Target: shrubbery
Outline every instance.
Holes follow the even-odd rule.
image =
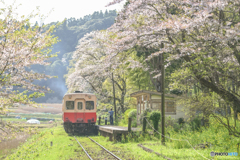
[[[176,120],[170,116],[169,116],[165,118],[165,125],[166,127],[173,126],[176,122]]]
[[[191,128],[193,131],[197,130],[198,131],[200,129],[201,125],[201,119],[198,117],[194,118],[190,123]]]
[[[128,114],[128,118],[132,118],[132,119],[136,118],[137,114],[137,110],[135,109],[131,110]]]
[[[183,118],[179,118],[178,121],[178,123],[174,123],[173,127],[175,132],[179,132],[179,130],[183,130],[194,131],[199,131],[201,127],[201,119],[198,117],[196,117],[193,119],[188,123],[185,122]]]
[[[129,113],[134,110],[136,109],[129,109],[125,111],[124,114],[124,123],[126,123],[127,125]]]
[[[147,109],[145,110],[144,110],[142,114],[140,116],[140,124],[143,124],[143,117],[150,117],[150,115],[152,111],[151,109]]]
[[[185,123],[184,118],[179,118],[178,120],[178,124],[181,125],[183,125]]]
[[[153,111],[152,113],[151,111],[150,120],[152,120],[154,127],[155,130],[153,131],[157,131],[158,129],[158,123],[161,117],[161,115],[159,111]]]
[[[137,111],[136,109],[129,109],[125,111],[123,115],[123,117],[119,123],[117,124],[120,126],[127,126],[128,125],[128,121],[129,115],[132,119],[132,127],[136,127],[137,123],[137,117],[136,119]]]
[[[128,114],[128,118],[132,118],[132,125],[131,123],[132,127],[136,127],[137,125],[137,109],[135,109],[131,110]]]

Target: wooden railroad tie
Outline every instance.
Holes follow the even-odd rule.
[[[168,160],[173,160],[157,152],[154,152],[153,150],[146,147],[141,144],[138,144],[139,147],[144,148],[142,149],[148,152],[152,153],[152,152],[158,155],[158,156],[162,156],[164,158]]]

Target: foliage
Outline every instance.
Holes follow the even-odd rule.
[[[193,131],[198,130],[200,129],[201,125],[201,119],[199,117],[195,117],[190,123],[191,128]]]
[[[134,116],[135,113],[134,113],[136,109],[127,109],[124,113],[123,115],[122,113],[122,118],[119,123],[118,125],[121,126],[126,126],[124,127],[128,126],[128,119],[131,112],[131,115],[133,115],[132,119],[132,126],[136,126],[137,121],[136,116]]]
[[[140,68],[136,66],[135,62],[138,61],[141,63],[144,63],[144,59],[141,55],[140,57],[137,56],[138,52],[136,49],[134,49],[129,56],[129,65],[128,69],[129,75],[128,73],[129,81],[129,86],[130,84],[133,89],[134,87],[134,90],[152,90],[154,89],[154,85],[152,84],[149,72],[144,69],[146,68],[140,67]]]
[[[213,96],[213,93],[216,94],[212,104],[221,103],[224,101],[234,112],[235,122],[237,119],[237,114],[240,110],[239,105],[240,101],[239,90],[239,66],[240,62],[239,49],[239,27],[240,21],[239,14],[238,1],[228,0],[224,0],[220,3],[217,1],[212,1],[203,5],[201,1],[181,1],[177,0],[169,1],[162,1],[148,0],[144,1],[129,1],[122,11],[118,15],[116,19],[116,23],[108,29],[117,35],[111,46],[109,44],[109,50],[113,53],[119,53],[134,48],[140,50],[140,55],[144,56],[145,60],[140,67],[144,67],[149,71],[152,83],[154,84],[157,91],[161,91],[161,83],[160,79],[161,75],[161,57],[164,53],[166,70],[174,63],[173,67],[169,71],[172,77],[168,77],[169,82],[170,92],[182,94],[194,97],[191,91],[194,87],[195,95],[201,92]],[[221,121],[219,115],[213,114],[219,122],[228,128],[229,133],[239,137],[240,133],[236,128],[236,125],[230,125]],[[214,109],[211,105],[204,114],[204,118],[208,118]],[[111,2],[109,5],[121,2],[122,0]],[[209,98],[205,96],[207,102]],[[198,99],[194,98],[197,103]]]
[[[136,110],[134,109],[129,109],[125,111],[123,116],[124,120],[126,123],[127,124],[129,116],[129,114],[130,112]]]
[[[152,110],[148,108],[144,110],[143,113],[144,116],[150,116],[150,115],[152,111]]]
[[[65,84],[65,80],[64,75],[68,74],[68,69],[70,66],[70,60],[72,60],[72,55],[75,50],[79,40],[86,34],[92,31],[97,30],[102,30],[107,28],[111,26],[114,22],[116,15],[116,11],[114,10],[107,11],[103,13],[97,11],[92,14],[87,15],[78,19],[74,18],[67,18],[60,26],[56,27],[55,32],[51,34],[58,37],[60,41],[57,44],[53,45],[52,52],[58,52],[58,56],[50,59],[50,65],[45,67],[40,65],[30,67],[36,72],[43,72],[52,76],[57,76],[57,78],[43,81],[35,81],[35,84],[42,86],[47,86],[54,92],[48,93],[47,92],[45,97],[38,98],[33,100],[39,103],[44,102],[56,103],[61,103],[63,95],[67,92],[67,85]],[[53,22],[46,25],[48,29],[52,25],[56,25],[58,22]]]
[[[69,71],[69,73],[67,76],[67,84],[70,92],[74,90],[82,90],[86,92],[93,92],[99,96],[103,101],[106,100],[113,101],[113,83],[115,87],[115,99],[120,107],[120,112],[123,113],[125,112],[125,97],[128,91],[127,86],[128,77],[126,72],[127,64],[121,63],[126,60],[126,52],[119,54],[117,58],[113,55],[108,53],[106,44],[110,43],[110,37],[113,36],[110,32],[105,31],[95,31],[85,35],[79,42],[77,49],[73,54],[72,67]]]
[[[128,115],[128,118],[132,118],[132,125],[131,123],[132,127],[136,127],[137,125],[137,109],[134,109],[130,111]]]
[[[182,125],[183,124],[185,123],[184,118],[179,118],[178,120],[178,124]]]
[[[173,126],[174,126],[175,122],[176,124],[176,119],[172,118],[173,117],[169,116],[165,118],[165,125],[166,127]]]
[[[166,156],[170,158],[183,159],[183,158],[192,159],[190,158],[202,160],[204,155],[204,157],[211,158],[210,154],[209,154],[212,150],[220,152],[237,152],[237,143],[239,143],[239,138],[229,135],[226,128],[215,122],[217,122],[212,116],[210,119],[210,123],[209,127],[202,127],[198,130],[192,130],[191,126],[186,123],[181,130],[181,128],[177,131],[172,127],[170,126],[166,128],[167,137],[166,138],[166,145],[161,145],[160,139],[150,135],[146,134],[145,135],[137,134],[128,137],[128,142],[141,142],[144,146],[153,150],[156,152],[162,153]],[[239,155],[238,157],[231,156],[232,159],[239,159]],[[181,126],[176,123],[179,127]],[[215,136],[217,134],[220,136]]]
[[[154,128],[155,129],[154,132],[158,131],[158,123],[160,119],[161,115],[162,114],[158,111],[153,111],[152,113],[151,111],[150,118],[148,119],[152,120]]]
[[[152,113],[151,111],[150,120],[151,120],[155,123],[159,122],[161,115],[159,111],[153,111]]]
[[[136,119],[137,113],[137,109],[134,109],[130,111],[128,115],[128,119],[129,118],[135,119],[134,118]]]
[[[140,115],[140,124],[143,124],[143,118],[146,117],[150,117],[152,110],[148,108],[147,109],[143,111]],[[147,126],[148,128],[148,125]]]
[[[1,36],[0,45],[1,54],[0,65],[0,93],[0,113],[4,113],[7,107],[11,106],[15,103],[18,103],[34,105],[32,99],[43,96],[49,89],[43,86],[37,85],[32,82],[43,79],[52,78],[52,77],[43,73],[37,73],[30,69],[32,65],[45,65],[50,64],[46,61],[50,58],[55,56],[55,54],[50,54],[52,50],[51,46],[58,42],[57,38],[51,34],[59,24],[49,26],[46,30],[46,26],[38,27],[40,26],[31,26],[29,20],[35,17],[37,15],[31,14],[27,17],[23,16],[20,19],[15,12],[14,8],[15,8],[14,4],[12,5],[3,7],[0,12],[0,15],[2,15],[2,19],[0,19],[0,38]]]
[[[210,118],[210,124],[208,128],[201,127],[200,131],[192,131],[190,127],[186,128],[176,133],[172,127],[166,128],[167,135],[166,141],[166,145],[161,145],[161,138],[153,136],[149,134],[133,133],[128,135],[126,141],[123,138],[122,141],[117,143],[109,141],[109,137],[98,136],[90,137],[111,151],[117,150],[118,152],[117,156],[121,155],[122,153],[134,159],[158,159],[162,158],[154,155],[156,154],[149,153],[145,151],[141,148],[137,146],[139,142],[146,147],[151,149],[156,152],[162,153],[166,156],[172,159],[196,159],[200,160],[204,158],[201,155],[211,159],[210,153],[211,151],[224,152],[237,152],[237,144],[240,143],[239,138],[229,135],[227,131],[223,126],[218,124],[214,118]],[[7,159],[18,159],[23,158],[28,159],[28,157],[32,159],[60,159],[64,157],[65,159],[74,158],[73,156],[78,155],[83,157],[86,154],[82,151],[78,151],[78,144],[73,141],[75,141],[73,137],[67,135],[61,126],[56,128],[48,129],[40,132],[34,135],[25,143],[18,148],[13,154],[8,156]],[[94,148],[94,150],[98,150],[98,146],[94,144],[88,139],[84,137],[77,137],[80,143],[84,146]],[[231,156],[231,159],[239,159],[239,156]],[[199,144],[205,144],[203,148],[199,148]],[[51,140],[53,142],[53,146],[51,148],[50,144]],[[94,151],[93,156],[97,156],[95,152]],[[195,150],[191,148],[196,146]],[[113,146],[110,148],[106,147],[108,146]],[[58,150],[62,150],[61,154]],[[77,150],[79,154],[75,154]],[[189,140],[189,144],[187,141],[184,140]],[[53,134],[52,136],[51,131]],[[60,154],[53,154],[58,153]]]
[[[55,127],[50,129],[44,130],[39,133],[32,136],[27,142],[17,148],[13,154],[6,157],[6,160],[13,159],[40,159],[38,160],[45,159],[69,159],[73,158],[78,159],[85,159],[86,155],[83,150],[78,147],[80,147],[78,143],[74,143],[77,141],[71,136],[67,135],[62,127]],[[159,159],[158,155],[152,155],[151,153],[147,153],[140,148],[134,143],[114,143],[109,141],[109,137],[97,136],[90,137],[112,152],[117,152],[116,155],[122,159]],[[75,136],[81,144],[83,146],[93,159],[106,159],[105,154],[103,153],[101,148],[86,137]],[[51,147],[51,141],[53,145]],[[106,147],[110,145],[112,147]],[[91,148],[91,150],[88,149]],[[61,152],[58,151],[61,150]]]

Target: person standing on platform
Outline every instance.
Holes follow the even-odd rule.
[[[109,111],[107,112],[110,113],[110,124],[113,125],[113,115],[114,111],[112,111],[112,109]]]

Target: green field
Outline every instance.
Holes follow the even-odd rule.
[[[100,136],[90,136],[96,141],[111,151],[116,155],[123,159],[131,160],[143,160],[147,159],[151,160],[164,159],[162,156],[158,156],[154,153],[150,153],[143,150],[138,144],[142,144],[152,150],[172,159],[193,159],[191,160],[213,159],[210,155],[210,151],[221,152],[236,152],[238,139],[228,135],[224,128],[219,128],[215,127],[203,128],[199,131],[184,131],[176,132],[171,128],[167,128],[167,132],[169,133],[171,139],[167,138],[165,146],[161,145],[161,140],[159,135],[154,136],[138,134],[132,136],[128,136],[126,140],[123,139],[121,142],[112,142],[107,138]],[[26,143],[16,149],[13,154],[8,156],[6,160],[25,159],[38,159],[40,160],[45,159],[49,160],[68,159],[87,159],[85,154],[73,137],[66,134],[62,126],[62,125],[49,129],[45,129],[37,134],[28,139]],[[78,136],[77,138],[82,144],[93,158],[94,159],[104,159],[103,150],[93,143],[86,137],[82,137]],[[240,159],[240,156],[218,156],[213,158],[216,159]],[[190,143],[193,147],[197,145],[206,142],[210,143],[211,145],[200,148],[193,148],[188,144]],[[51,146],[51,142],[54,144]],[[189,143],[185,140],[187,139]]]
[[[6,160],[25,159],[40,159],[38,160],[47,159],[52,160],[57,159],[55,160],[62,159],[83,159],[83,160],[87,158],[85,154],[73,137],[66,134],[61,126],[53,128],[44,131],[34,136],[30,139],[23,145],[18,148],[14,153],[6,158]],[[150,159],[155,160],[160,158],[151,153],[147,153],[137,146],[138,143],[118,143],[110,142],[107,138],[100,136],[92,136],[93,139],[114,153],[121,158],[126,159]],[[98,158],[100,152],[102,152],[100,148],[89,140],[88,138],[84,137],[77,137],[80,143],[89,150],[91,149],[90,153],[93,158]],[[53,144],[51,147],[51,141]],[[96,153],[91,153],[93,151]],[[51,131],[53,134],[52,136]]]
[[[134,133],[125,139],[123,137],[121,142],[111,142],[108,138],[101,136],[90,136],[96,141],[111,151],[116,155],[123,159],[135,160],[136,159],[143,160],[147,159],[151,160],[164,159],[163,156],[159,156],[154,153],[150,153],[137,146],[140,144],[152,150],[172,159],[190,159],[194,160],[211,159],[240,159],[240,156],[219,156],[211,157],[209,152],[237,152],[239,148],[238,143],[240,143],[239,138],[229,135],[227,129],[222,126],[212,119],[210,121],[209,127],[201,127],[194,131],[189,124],[174,126],[168,126],[166,129],[166,145],[161,145],[161,140],[160,131],[154,135],[148,134],[152,132],[151,124],[148,124],[147,134]],[[24,127],[40,127],[37,134],[32,135],[27,141],[16,149],[11,150],[12,155],[8,155],[7,160],[25,159],[28,160],[37,159],[56,160],[61,159],[65,160],[74,159],[81,159],[85,160],[87,158],[85,154],[73,137],[65,133],[62,125],[60,125],[62,122],[60,118],[56,118],[56,123],[59,125],[52,124],[30,125]],[[102,149],[89,140],[87,137],[81,136],[76,137],[94,159],[103,159],[107,158]],[[19,125],[23,124],[25,120],[12,118],[5,119],[3,120],[11,121],[15,120],[19,122]],[[126,126],[127,120],[121,120],[118,125]],[[2,155],[0,151],[0,160]],[[40,122],[45,124],[46,122]],[[54,144],[51,146],[51,142]]]
[[[22,117],[23,119],[23,117],[26,118],[62,118],[62,115],[58,114],[42,114],[44,113],[38,114],[27,114],[15,113],[11,113],[13,114],[9,114],[9,117],[13,118],[18,115]],[[4,115],[0,115],[0,119],[1,118],[5,119],[3,118],[8,118],[8,117]]]

